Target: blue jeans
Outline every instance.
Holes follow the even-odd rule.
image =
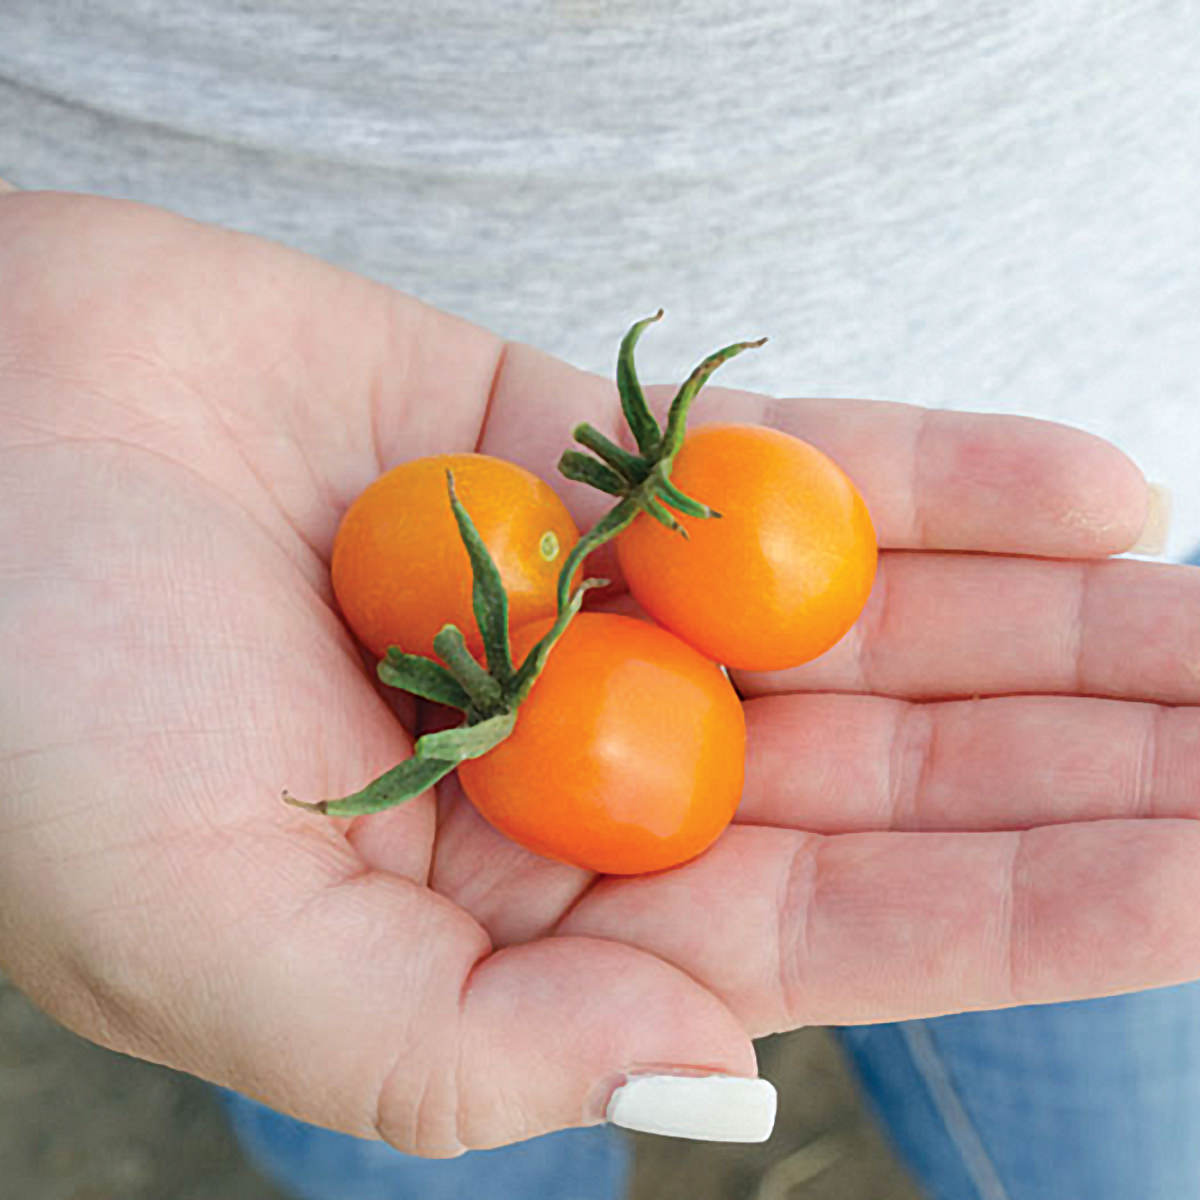
[[[1200,983],[1105,999],[986,1012],[840,1030],[839,1036],[894,1146],[933,1200],[1180,1200],[1200,1196]]]
[[[220,1089],[234,1132],[250,1160],[268,1177],[297,1200],[593,1200],[618,1200],[626,1194],[629,1165],[629,1147],[616,1131],[604,1126],[560,1132],[499,1149],[471,1152],[454,1159],[424,1159],[402,1154],[381,1142],[362,1140],[309,1125],[274,1111],[239,1094]]]

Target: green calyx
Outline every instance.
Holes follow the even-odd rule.
[[[462,633],[453,623],[442,628],[433,641],[440,661],[404,652],[392,645],[376,668],[381,682],[429,701],[459,709],[465,716],[460,726],[424,735],[415,743],[413,756],[350,796],[313,803],[299,800],[284,792],[283,797],[288,804],[333,816],[347,817],[380,811],[416,797],[466,760],[485,755],[513,732],[520,704],[525,700],[554,646],[580,608],[587,589],[608,584],[606,579],[586,579],[561,603],[555,623],[518,666],[513,663],[510,651],[508,602],[499,571],[465,508],[457,498],[452,472],[446,472],[450,504],[469,558],[473,577],[472,605],[485,650],[486,668],[469,651]]]
[[[574,548],[559,579],[559,604],[564,604],[574,572],[586,556],[599,545],[615,537],[643,512],[686,539],[687,531],[673,513],[701,519],[719,518],[721,513],[682,492],[670,481],[671,469],[684,440],[689,409],[697,394],[718,366],[746,350],[763,346],[767,338],[728,345],[705,358],[684,381],[670,405],[665,428],[661,427],[650,410],[638,378],[634,358],[635,347],[643,331],[664,316],[662,310],[632,325],[621,342],[617,366],[617,384],[625,420],[639,450],[636,454],[622,448],[587,422],[573,429],[573,438],[592,454],[568,449],[561,457],[557,467],[564,476],[620,498],[618,503]]]

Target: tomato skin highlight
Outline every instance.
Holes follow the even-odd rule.
[[[617,556],[632,595],[653,618],[704,654],[731,668],[762,671],[790,668],[819,656],[839,641],[858,618],[871,591],[877,566],[877,540],[869,512],[856,486],[833,461],[805,441],[766,427],[718,424],[698,427],[687,436],[673,466],[670,479],[682,492],[722,513],[720,518],[677,517],[688,531],[688,541],[643,513],[617,539]]]
[[[744,715],[738,695],[719,668],[672,635],[645,622],[614,614],[586,612],[577,615],[549,656],[546,667],[520,709],[513,734],[486,755],[459,764],[459,781],[478,812],[502,833],[539,854],[594,871],[612,874],[634,874],[669,868],[694,857],[711,845],[730,822],[742,792],[746,736]],[[513,652],[518,661],[552,624],[543,620],[523,627],[513,635]]]
[[[554,613],[558,572],[578,538],[578,530],[559,497],[543,480],[515,464],[477,453],[432,455],[400,464],[371,483],[345,512],[334,542],[331,566],[333,588],[343,615],[359,640],[378,658],[393,644],[408,653],[432,656],[434,637],[447,622],[457,625],[477,658],[483,650],[472,607],[472,572],[448,498],[446,471],[453,472],[457,493],[497,565],[509,599],[512,626]]]

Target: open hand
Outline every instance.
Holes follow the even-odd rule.
[[[711,388],[692,422],[719,417],[772,422],[825,448],[863,488],[884,547],[876,589],[859,626],[828,655],[792,673],[736,678],[749,703],[748,781],[736,824],[699,860],[653,877],[605,879],[530,854],[487,827],[453,784],[402,808],[344,823],[314,817],[279,803],[280,788],[315,797],[349,793],[408,754],[420,711],[385,697],[334,609],[326,565],[340,514],[367,482],[401,459],[472,447],[523,463],[557,485],[584,526],[605,500],[555,478],[552,466],[578,419],[618,432],[614,385],[295,252],[138,206],[67,195],[0,196],[0,651],[7,669],[0,724],[0,961],[18,984],[62,1022],[104,1044],[224,1083],[305,1118],[426,1155],[449,1154],[601,1119],[609,1093],[632,1071],[756,1072],[751,1036],[817,1022],[858,1022],[1111,993],[1200,976],[1198,709],[1200,571],[1105,558],[1132,546],[1148,513],[1146,481],[1117,449],[1089,435],[1046,422],[850,401],[775,401]]]

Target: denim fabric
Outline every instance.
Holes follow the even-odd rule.
[[[297,1200],[619,1200],[626,1192],[631,1152],[627,1141],[618,1130],[604,1126],[564,1131],[498,1149],[470,1152],[454,1159],[423,1159],[403,1154],[380,1142],[360,1139],[313,1126],[281,1114],[236,1093],[220,1089],[236,1137],[251,1160],[269,1178]]]
[[[934,1200],[1185,1200],[1200,1196],[1200,983],[1097,1000],[950,1016],[931,1020],[843,1029],[837,1032],[895,1146]]]

